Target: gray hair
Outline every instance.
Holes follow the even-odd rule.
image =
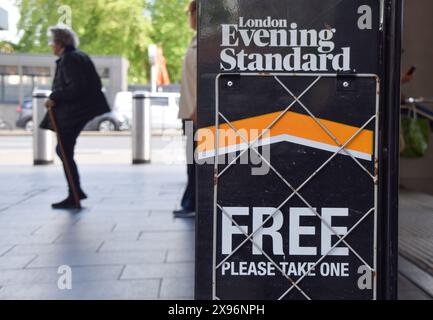
[[[66,26],[62,25],[56,25],[58,26],[53,26],[48,29],[48,33],[51,38],[50,40],[50,44],[55,43],[63,47],[71,46],[75,47],[75,48],[79,46],[79,39],[75,32],[70,28]]]

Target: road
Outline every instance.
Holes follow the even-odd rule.
[[[89,135],[89,133],[85,133],[78,140],[76,151],[76,158],[79,164],[129,164],[132,158],[131,147],[131,136],[125,135]],[[30,164],[33,162],[32,153],[32,137],[27,135],[12,136],[10,135],[0,135],[0,165],[11,165]],[[185,162],[185,153],[183,143],[183,138],[178,134],[170,134],[172,135],[154,136],[152,140],[152,160],[157,163],[170,164],[181,164]],[[59,159],[56,159],[57,164]]]

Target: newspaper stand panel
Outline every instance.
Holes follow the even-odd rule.
[[[201,299],[268,299],[275,300],[298,299],[376,299],[382,297],[380,272],[383,261],[378,258],[383,249],[382,233],[384,220],[381,203],[381,154],[383,134],[381,118],[384,100],[381,94],[382,80],[385,76],[383,65],[385,2],[371,0],[361,1],[285,0],[255,1],[250,0],[212,1],[202,0],[199,4],[199,128],[196,154],[198,175],[198,200],[196,278],[196,298]]]

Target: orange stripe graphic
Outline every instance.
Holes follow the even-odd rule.
[[[289,135],[314,142],[326,144],[335,147],[339,147],[334,141],[319,125],[314,119],[307,115],[292,112],[288,112],[278,120],[263,138],[270,138],[285,135]],[[252,142],[279,116],[281,112],[277,112],[232,122],[232,124],[242,135],[248,142]],[[374,132],[370,130],[362,130],[345,148],[370,155],[373,155],[374,136]],[[328,129],[339,141],[343,146],[360,128],[322,119],[318,119],[322,125]],[[220,125],[218,148],[225,148],[245,143],[227,123]],[[198,135],[198,151],[201,153],[215,151],[215,126],[204,128],[199,130]]]

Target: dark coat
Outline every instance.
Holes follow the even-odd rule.
[[[57,66],[50,97],[56,104],[54,110],[59,130],[66,130],[83,126],[92,119],[97,116],[101,115],[110,111],[106,98],[102,91],[102,85],[101,80],[92,61],[86,54],[75,48],[68,48],[65,52],[63,56],[56,61]],[[40,125],[42,129],[54,130],[47,113]]]

